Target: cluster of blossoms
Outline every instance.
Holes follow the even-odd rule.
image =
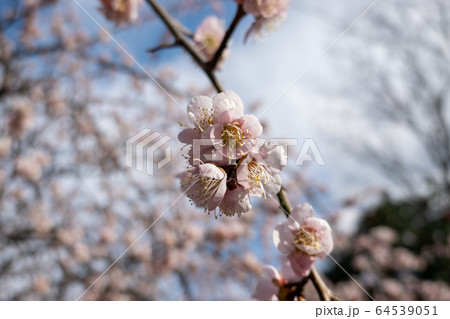
[[[259,300],[292,300],[299,296],[298,291],[299,287],[298,283],[310,273],[313,264],[317,257],[324,258],[330,253],[333,247],[333,243],[330,226],[325,220],[316,218],[312,207],[308,204],[298,205],[292,212],[290,216],[286,222],[281,223],[274,229],[273,236],[273,240],[275,245],[281,253],[285,254],[282,265],[281,274],[272,266],[266,266],[265,270],[269,278],[260,281],[256,288],[256,292],[253,297]]]
[[[101,0],[103,6],[99,9],[105,14],[105,17],[109,20],[114,21],[116,25],[127,24],[131,23],[136,21],[138,17],[138,9],[142,6],[143,2],[142,0]]]
[[[225,31],[224,22],[213,15],[212,15],[205,18],[202,23],[198,26],[193,36],[194,41],[195,45],[207,60],[211,60],[220,46],[223,39],[225,35]],[[229,52],[230,51],[226,50],[222,54],[220,62],[226,58]]]
[[[243,102],[237,94],[231,91],[226,91],[216,95],[213,99],[205,96],[200,96],[193,98],[187,107],[188,118],[194,127],[185,128],[178,137],[181,142],[190,146],[187,158],[189,165],[187,171],[179,175],[182,189],[196,206],[202,207],[207,213],[219,211],[219,215],[232,216],[236,214],[240,215],[247,212],[251,209],[250,196],[263,198],[274,195],[279,192],[281,186],[279,173],[287,162],[287,156],[285,150],[274,142],[264,142],[260,139],[263,129],[257,118],[253,115],[244,114]]]
[[[290,5],[290,0],[234,0],[239,4],[243,5],[243,8],[246,13],[254,16],[255,21],[247,33],[246,39],[252,34],[258,35],[263,27],[270,29],[272,29],[278,24],[286,18],[287,12]]]

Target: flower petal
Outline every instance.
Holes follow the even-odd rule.
[[[248,212],[252,208],[248,194],[240,187],[235,188],[237,189],[231,190],[227,190],[223,200],[220,204],[219,207],[222,213],[229,216],[233,216],[234,214],[238,214],[238,217],[244,213]]]
[[[208,126],[212,124],[213,112],[213,108],[212,99],[206,96],[198,96],[193,98],[190,102],[187,107],[187,111],[190,121],[197,127],[201,128],[201,130],[205,130]]]
[[[280,224],[276,226],[273,232],[273,241],[275,245],[280,252],[284,254],[289,254],[295,251],[295,247],[294,244],[295,236],[292,232],[287,226],[287,223],[280,223]]]
[[[239,120],[242,129],[247,136],[248,134],[250,138],[254,138],[255,139],[259,137],[262,133],[263,129],[258,119],[253,115],[243,115]]]
[[[278,299],[277,295],[278,295],[279,288],[275,286],[271,280],[269,279],[264,279],[260,281],[259,281],[256,287],[256,290],[252,297],[254,299],[262,301],[277,301]]]
[[[315,261],[315,257],[305,254],[301,252],[295,252],[289,256],[289,258],[292,268],[293,271],[300,276],[304,277],[308,275]]]
[[[178,139],[181,143],[192,144],[194,139],[199,139],[201,135],[197,129],[190,128],[186,128],[178,134]]]
[[[307,204],[303,204],[296,207],[295,207],[291,213],[291,216],[293,220],[294,220],[301,225],[303,225],[304,224],[306,219],[310,217],[314,217],[315,214],[313,209],[311,205]]]
[[[200,176],[212,178],[220,180],[225,179],[226,175],[224,171],[215,165],[213,164],[208,163],[206,164],[199,165],[199,172]]]
[[[235,109],[237,113],[237,117],[242,116],[244,108],[243,103],[241,99],[235,92],[231,91],[225,91],[220,93],[215,96],[213,100],[214,114],[214,121],[216,122],[219,118],[223,112],[233,109]]]
[[[281,269],[281,276],[286,280],[291,283],[299,282],[304,276],[302,275],[297,274],[293,269],[290,259],[288,257],[284,257],[282,260]]]
[[[263,144],[259,151],[259,152],[264,160],[265,164],[270,166],[271,170],[275,172],[280,172],[287,164],[288,158],[284,147],[280,145],[273,141],[270,141]]]

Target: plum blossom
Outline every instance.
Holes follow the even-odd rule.
[[[239,96],[234,91],[226,91],[216,95],[213,100],[206,96],[198,96],[193,98],[187,106],[187,112],[189,120],[194,126],[194,128],[186,128],[180,133],[178,137],[181,142],[189,144],[192,144],[194,139],[200,139],[204,138],[208,139],[213,126],[223,112],[230,110],[234,110],[242,114],[244,109],[243,103]]]
[[[296,285],[289,285],[292,283],[296,283],[300,281],[303,277],[295,273],[291,267],[291,263],[288,259],[284,258],[282,264],[281,273],[274,267],[270,265],[264,266],[263,269],[266,273],[267,277],[259,281],[256,287],[256,291],[251,297],[257,300],[264,301],[270,301],[289,300],[289,295],[293,288],[294,290]]]
[[[243,115],[243,103],[239,96],[235,93],[231,91],[226,91],[215,96],[213,100],[213,112],[211,124],[213,125],[210,132],[211,142],[219,153],[228,158],[235,159],[239,158],[251,151],[257,143],[259,137],[262,133],[263,129],[257,118],[253,115]]]
[[[290,5],[290,0],[243,0],[243,5],[245,12],[252,15],[256,18],[273,19],[281,18],[281,19],[285,18],[288,9]]]
[[[283,147],[273,142],[267,142],[258,146],[245,157],[240,164],[237,170],[237,177],[238,183],[244,187],[248,191],[251,196],[258,197],[262,197],[266,198],[268,194],[273,196],[279,192],[281,187],[281,179],[279,174],[284,166],[287,164],[287,156]]]
[[[213,15],[206,17],[196,30],[193,37],[196,46],[204,56],[207,60],[211,60],[220,46],[225,34],[224,22]],[[228,50],[225,50],[222,55],[221,60],[222,60],[228,55]]]
[[[116,25],[127,24],[131,23],[136,21],[138,17],[138,9],[142,6],[143,2],[142,0],[101,0],[103,6],[99,9],[105,14],[105,17],[109,20],[114,21]]]
[[[219,211],[219,215],[240,216],[251,209],[250,196],[266,198],[267,194],[274,195],[280,190],[281,183],[279,173],[287,161],[286,154],[276,143],[263,143],[258,139],[263,130],[261,125],[256,117],[252,115],[244,115],[244,104],[238,95],[232,91],[225,91],[212,98],[205,96],[194,97],[187,106],[188,118],[192,125],[182,130],[178,136],[179,141],[190,147],[186,158],[189,165],[187,171],[179,175],[182,188],[193,203],[207,212]]]
[[[234,189],[230,189],[231,187],[227,185],[228,189],[224,197],[224,199],[219,206],[221,213],[229,216],[233,216],[236,214],[239,216],[247,212],[252,208],[249,196],[246,191],[237,184]]]
[[[206,96],[199,96],[192,98],[187,107],[188,120],[195,126],[192,128],[186,128],[178,134],[178,138],[180,142],[188,144],[192,144],[194,139],[200,139],[204,136],[208,136],[210,128],[212,124],[214,108],[213,107],[213,100]],[[204,135],[205,131],[208,132]]]
[[[196,166],[191,170],[187,171],[180,176],[180,183],[183,190],[186,191],[187,197],[194,202],[196,206],[204,208],[205,211],[213,211],[217,208],[224,197],[227,189],[226,182],[226,174],[224,170],[212,164],[207,163]]]
[[[223,155],[228,158],[235,159],[239,158],[246,154],[253,149],[257,142],[257,138],[262,134],[263,129],[257,118],[253,115],[244,115],[236,109],[231,109],[222,113],[217,119],[211,131],[210,136],[216,149]]]
[[[273,29],[278,24],[286,18],[287,12],[290,5],[290,0],[235,0],[238,4],[242,4],[245,12],[254,16],[255,17],[255,21],[248,31],[246,35],[246,39],[253,34],[259,35],[263,27],[266,27],[268,29]]]
[[[308,204],[302,204],[293,209],[290,216],[286,222],[281,223],[275,227],[273,234],[273,240],[275,245],[280,252],[287,255],[292,264],[292,267],[297,274],[304,274],[308,272],[314,262],[315,257],[324,258],[330,253],[333,247],[333,242],[331,234],[331,229],[329,225],[325,220],[314,217],[314,209]]]

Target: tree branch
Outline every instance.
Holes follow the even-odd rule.
[[[180,30],[179,27],[180,23],[170,16],[170,14],[154,0],[147,0],[147,3],[152,7],[155,12],[161,19],[175,38],[180,44],[191,56],[194,60],[203,70],[206,74],[213,85],[218,92],[223,92],[224,90],[220,84],[217,80],[213,72],[206,67],[206,63],[204,58],[200,52],[193,46],[192,42],[187,39],[185,35],[185,32]]]
[[[335,296],[334,295],[331,290],[327,287],[320,275],[314,267],[312,267],[309,277],[318,293],[321,300],[324,301],[340,301],[341,299]]]

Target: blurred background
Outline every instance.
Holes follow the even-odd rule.
[[[171,35],[145,2],[134,25],[118,26],[106,20],[99,10],[101,1],[5,0],[0,3],[0,300],[76,300],[83,294],[83,300],[250,300],[264,264],[279,265],[281,256],[271,241],[273,227],[286,218],[273,202],[252,200],[253,210],[239,218],[222,217],[217,219],[190,205],[181,195],[176,175],[185,169],[182,146],[175,138],[171,139],[172,161],[151,176],[125,166],[125,143],[131,136],[146,128],[176,137],[187,116],[183,110],[192,96],[216,93],[201,70],[180,47],[150,53],[146,51],[171,41]],[[374,2],[363,0],[293,0],[286,20],[276,29],[243,43],[253,18],[247,17],[240,23],[231,43],[230,54],[217,76],[225,88],[237,92],[245,102],[247,112],[262,117],[265,138],[295,138],[299,141],[282,176],[293,206],[309,201],[319,216],[331,222],[336,247],[331,255],[377,300],[450,300],[450,95],[450,2],[443,0],[380,0],[345,33],[346,29]],[[218,15],[228,26],[237,8],[232,0],[167,0],[158,2],[192,31],[210,14]],[[368,300],[368,296],[329,257],[316,265],[338,297],[348,300]],[[293,165],[304,139],[313,138],[326,164],[319,167],[314,161]],[[99,277],[153,222],[157,222],[97,281]],[[318,299],[314,289],[307,285],[306,299]],[[167,96],[154,79],[174,98]]]

